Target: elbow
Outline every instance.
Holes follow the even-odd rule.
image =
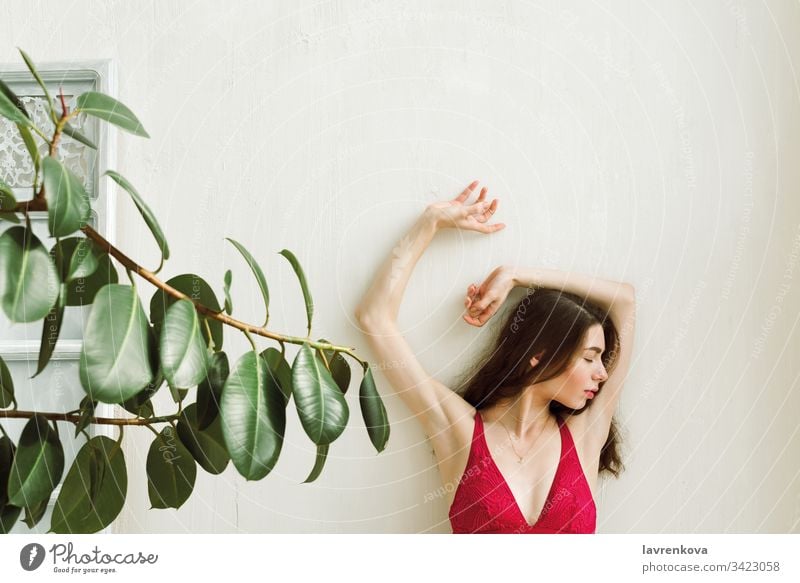
[[[354,312],[354,316],[356,321],[362,330],[365,330],[369,328],[373,325],[375,318],[371,313],[365,310],[359,305]]]
[[[353,313],[353,315],[357,323],[363,327],[366,319],[366,314],[362,308],[358,306]]]
[[[368,331],[373,330],[392,322],[392,320],[386,313],[379,313],[374,311],[366,310],[359,306],[354,312],[355,319],[362,331]]]
[[[622,296],[627,303],[634,304],[636,303],[635,294],[635,287],[630,283],[624,282],[622,286],[623,295]]]

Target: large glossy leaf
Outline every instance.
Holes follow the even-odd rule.
[[[154,410],[151,399],[164,383],[165,379],[161,367],[156,335],[153,327],[148,327],[149,351],[149,357],[152,371],[155,371],[153,379],[146,385],[144,389],[129,399],[122,403],[122,407],[131,412],[143,418],[151,418],[154,414]]]
[[[272,347],[270,347],[261,352],[260,356],[265,359],[268,365],[268,369],[277,381],[280,388],[284,406],[287,406],[292,394],[292,370],[280,351]]]
[[[83,134],[68,123],[64,125],[62,130],[64,134],[77,141],[85,145],[90,148],[97,150],[96,144]]]
[[[345,430],[349,417],[349,410],[343,395],[330,374],[315,355],[309,344],[304,343],[296,355],[292,368],[292,377],[293,395],[302,426],[309,437],[315,444],[320,445],[333,442]]]
[[[10,438],[4,434],[0,438],[0,508],[8,502],[8,486],[11,468],[16,449],[16,447]]]
[[[16,524],[22,509],[18,507],[8,504],[4,506],[0,507],[0,534],[9,534]]]
[[[23,116],[30,120],[30,116],[21,100],[5,82],[0,79],[0,95],[4,96]]]
[[[317,349],[316,351],[318,356],[324,354],[328,369],[330,370],[332,376],[342,393],[346,393],[349,387],[351,376],[351,370],[346,360],[339,351],[327,350],[323,350]],[[323,338],[318,341],[330,344],[330,341]]]
[[[222,396],[221,413],[225,443],[234,465],[239,473],[248,480],[260,480],[272,470],[279,457],[285,430],[285,411],[279,387],[268,370],[266,361],[252,350],[241,357],[225,383]]]
[[[12,466],[8,486],[8,502],[15,506],[32,508],[42,501],[46,503],[55,487],[61,479],[64,467],[64,455],[63,448],[57,433],[44,416],[36,414],[26,423],[21,434]]]
[[[82,306],[92,304],[97,293],[103,286],[110,284],[116,284],[118,281],[118,275],[108,254],[100,252],[97,256],[98,265],[96,269],[91,275],[84,277],[77,277],[67,284],[66,301],[66,306]],[[95,253],[99,252],[95,245]]]
[[[0,180],[0,210],[7,210],[16,209],[17,203],[12,188],[1,180]],[[15,213],[0,213],[0,219],[16,224],[20,222],[19,218],[17,217]]]
[[[266,279],[262,270],[255,259],[245,247],[233,239],[229,238],[225,238],[229,241],[237,248],[249,265],[259,286],[265,306],[266,317],[263,326],[266,327],[269,319],[269,293]]]
[[[180,439],[197,463],[206,471],[212,474],[219,474],[226,468],[230,458],[226,448],[223,434],[221,417],[217,416],[207,429],[200,429],[197,423],[197,404],[191,404],[182,411],[177,427],[177,432]]]
[[[18,507],[8,504],[0,508],[0,534],[7,534],[11,532],[11,530],[16,524],[22,509]]]
[[[4,82],[0,81],[0,116],[4,117],[10,120],[11,122],[25,126],[30,126],[32,123],[22,103],[14,93]]]
[[[149,136],[138,119],[129,108],[122,103],[107,95],[97,92],[90,91],[82,94],[77,98],[76,102],[77,108],[83,113],[94,116],[107,121],[135,135],[149,138]]]
[[[124,177],[113,170],[109,170],[104,174],[109,176],[129,194],[155,239],[161,251],[164,260],[169,258],[170,253],[166,238],[153,212],[130,182]]]
[[[54,108],[52,99],[47,86],[42,79],[35,65],[28,55],[22,49],[18,48],[21,55],[29,70],[43,91],[51,116],[53,123],[57,123],[57,116]]]
[[[218,416],[224,385],[230,373],[228,357],[225,352],[215,352],[210,357],[206,378],[198,385],[197,398],[197,425],[202,430],[207,428]]]
[[[64,481],[53,511],[50,532],[65,534],[87,534],[97,532],[107,526],[117,517],[125,502],[127,490],[127,472],[122,448],[113,440],[105,436],[96,436],[86,442],[78,453]]]
[[[141,391],[154,377],[149,358],[147,317],[141,307],[136,290],[130,286],[110,284],[100,289],[96,296],[86,324],[79,368],[81,384],[86,392],[92,399],[108,403],[121,403]]]
[[[24,508],[25,514],[23,521],[28,527],[30,529],[34,528],[43,518],[49,504],[48,500],[43,500],[38,503]]]
[[[63,319],[64,308],[59,301],[50,311],[43,321],[41,339],[37,365],[37,369],[32,378],[41,373],[47,365],[51,357],[57,343]],[[63,285],[62,287],[63,293],[66,293]]]
[[[188,300],[183,299],[175,302],[168,308],[160,338],[159,350],[161,366],[167,381],[176,388],[189,388],[195,386],[205,379],[208,364],[207,349],[200,326],[201,322],[193,303]]]
[[[65,237],[77,231],[88,222],[91,208],[89,198],[79,178],[53,157],[45,157],[42,162],[44,184],[48,210],[48,226],[52,237]]]
[[[0,237],[0,299],[4,311],[8,318],[15,322],[31,322],[44,318],[56,301],[59,289],[56,269],[46,249],[38,238],[29,229],[20,226],[7,229]]]
[[[328,450],[330,447],[330,443],[326,443],[317,446],[317,454],[314,460],[314,466],[311,470],[311,472],[303,482],[305,485],[317,479],[322,472],[322,470],[325,466],[325,460],[328,459]]]
[[[315,458],[315,464],[309,475],[303,483],[309,483],[315,481],[321,473],[325,463],[330,445],[328,444],[323,444],[321,445],[317,445],[317,450]]]
[[[308,333],[310,334],[314,308],[313,300],[310,292],[304,272],[299,262],[293,253],[287,249],[283,249],[280,253],[282,255],[289,261],[299,281],[304,298],[305,305],[307,316],[307,325]]]
[[[146,467],[148,480],[148,493],[152,508],[180,508],[192,493],[196,478],[196,464],[192,456],[177,436],[171,426],[167,426],[156,436],[151,445],[147,457]]]
[[[13,379],[7,366],[4,360],[0,356],[0,409],[4,409],[10,407],[14,401],[14,388]]]
[[[41,166],[41,157],[38,146],[29,127],[23,124],[16,124],[19,132],[33,163],[35,171],[38,173]]]
[[[153,417],[154,413],[153,406],[150,399],[164,383],[163,371],[161,370],[159,354],[155,332],[152,327],[148,327],[149,351],[149,357],[151,369],[155,371],[153,379],[146,385],[144,389],[129,399],[122,403],[122,407],[138,416],[145,418]]]
[[[384,449],[390,434],[390,428],[386,411],[381,398],[375,385],[371,369],[366,368],[360,387],[359,396],[359,401],[363,419],[370,439],[376,450],[380,453]]]
[[[176,276],[165,282],[170,286],[185,294],[197,302],[216,312],[222,312],[219,303],[212,289],[206,281],[194,274],[189,273]],[[150,304],[150,320],[153,324],[157,334],[159,336],[167,308],[177,300],[159,289],[152,296]],[[216,351],[222,349],[223,337],[223,323],[217,320],[201,316],[201,322],[207,321],[210,328]],[[207,339],[204,323],[202,328],[205,340]]]
[[[12,441],[5,435],[0,438],[0,534],[5,534],[9,533],[15,524],[21,511],[20,507],[14,506],[8,503],[7,489],[9,480],[10,473],[16,448]]]
[[[98,268],[103,254],[91,240],[84,237],[72,237],[63,239],[59,239],[50,251],[62,282],[68,283],[78,279],[85,279],[92,275]]]

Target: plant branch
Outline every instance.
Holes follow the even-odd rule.
[[[217,312],[202,304],[157,278],[152,272],[140,266],[112,245],[89,225],[85,225],[80,229],[103,250],[113,257],[126,268],[135,273],[169,295],[177,299],[187,299],[193,303],[198,312],[209,318],[217,320],[227,325],[242,331],[279,341],[300,345],[307,343],[312,347],[341,352],[347,354],[364,366],[364,361],[354,354],[354,348],[332,345],[332,344],[313,341],[306,337],[299,337],[274,333],[262,327],[252,325],[235,319],[229,316],[222,311]]]
[[[93,424],[99,424],[121,426],[129,425],[138,426],[143,426],[157,423],[170,422],[178,418],[176,414],[149,418],[113,418],[95,417],[89,422]],[[67,413],[47,412],[12,410],[0,410],[0,418],[9,418],[28,419],[36,415],[40,415],[51,421],[65,421],[73,423],[77,423],[81,420],[81,416]]]

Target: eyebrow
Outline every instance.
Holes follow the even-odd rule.
[[[586,350],[593,351],[599,354],[603,352],[603,351],[601,348],[594,346],[584,349]]]

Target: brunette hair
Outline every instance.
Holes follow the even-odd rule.
[[[554,378],[566,371],[579,355],[588,329],[598,323],[603,327],[606,349],[600,357],[610,376],[616,361],[618,350],[618,333],[610,318],[604,311],[577,295],[562,291],[544,288],[528,288],[525,297],[503,317],[496,339],[466,375],[455,391],[478,410],[487,408],[500,401],[513,400],[525,387]],[[617,477],[624,469],[619,449],[621,441],[616,421],[612,418],[609,434],[600,454],[599,472],[607,472]],[[550,404],[550,411],[557,416],[579,415],[592,406],[590,399],[582,409],[572,409],[554,400]],[[540,362],[534,367],[530,367],[530,359],[536,356]],[[602,391],[604,381],[598,385]]]

